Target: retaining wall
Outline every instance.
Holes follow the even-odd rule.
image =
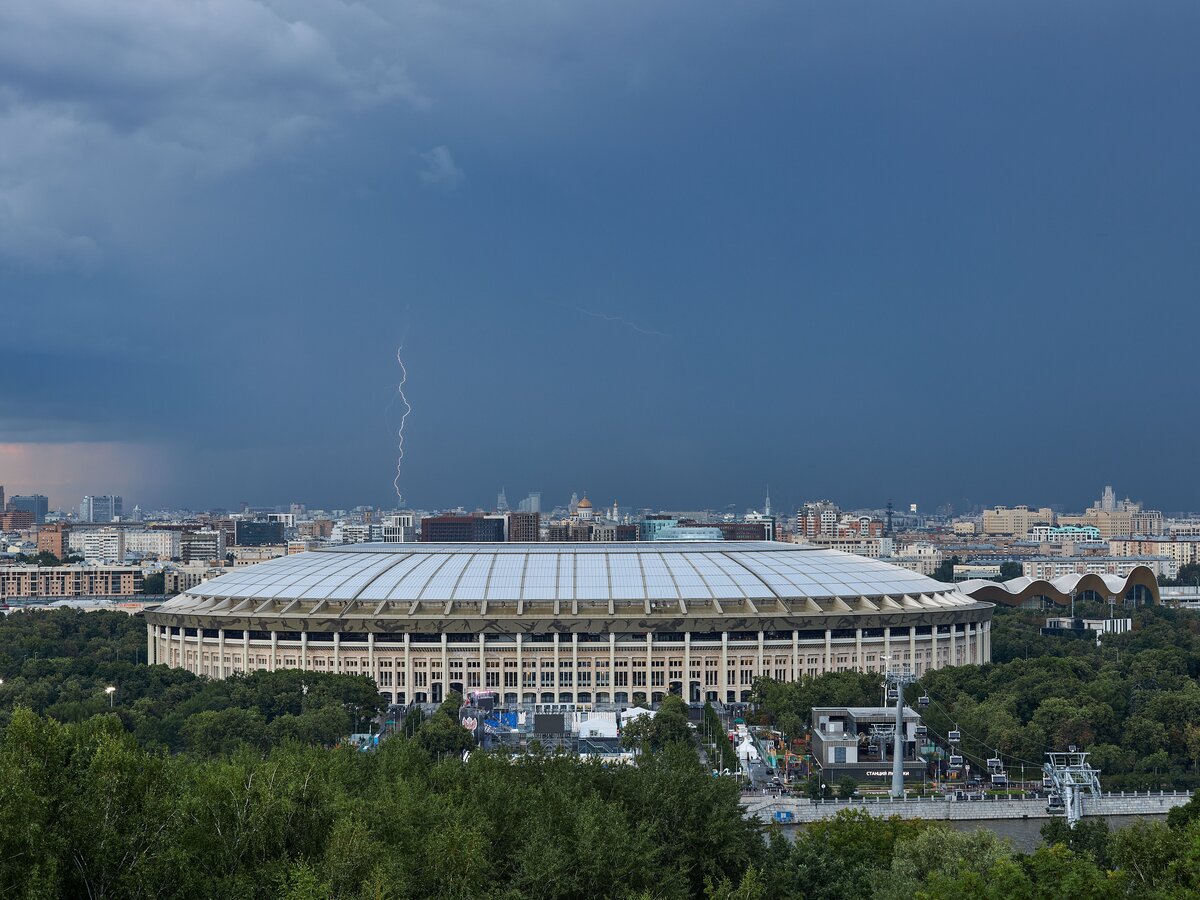
[[[792,812],[793,822],[800,824],[832,817],[845,808],[863,809],[875,816],[947,820],[1044,819],[1062,815],[1061,811],[1048,812],[1045,799],[1018,799],[955,801],[940,799],[873,799],[814,801],[804,798],[745,795],[741,801],[749,816],[757,815],[765,821],[773,821],[776,811]],[[1192,797],[1191,791],[1124,793],[1107,793],[1098,798],[1084,796],[1083,807],[1085,816],[1164,816],[1171,808],[1186,804]]]

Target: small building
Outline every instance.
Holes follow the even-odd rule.
[[[812,712],[812,755],[827,784],[848,775],[861,782],[889,782],[892,776],[895,711],[894,707],[813,707]],[[917,727],[922,723],[919,714],[906,706],[903,711],[903,768],[905,780],[921,781],[927,762],[919,754]]]

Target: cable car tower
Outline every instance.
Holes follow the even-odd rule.
[[[1073,745],[1068,752],[1047,752],[1048,761],[1044,765],[1045,779],[1054,784],[1047,809],[1063,808],[1068,826],[1073,829],[1083,815],[1084,810],[1083,797],[1085,792],[1097,799],[1102,795],[1098,777],[1100,771],[1087,763],[1088,752],[1078,752]]]
[[[886,696],[888,700],[895,699],[895,724],[892,784],[890,793],[892,797],[903,797],[905,793],[903,777],[904,733],[903,711],[904,707],[904,687],[916,682],[917,678],[911,666],[904,664],[891,665],[890,661],[885,675]]]

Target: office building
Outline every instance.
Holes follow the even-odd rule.
[[[122,517],[123,509],[123,498],[117,495],[109,495],[93,496],[89,495],[84,497],[79,508],[79,518],[81,522],[98,523],[106,523],[116,521]]]
[[[218,560],[224,560],[226,555],[226,547],[224,533],[218,530],[207,529],[181,533],[181,558],[184,563],[207,563]]]
[[[120,528],[99,528],[82,531],[82,549],[84,562],[93,565],[119,565],[125,563],[125,531]]]
[[[284,541],[284,532],[285,524],[281,521],[261,521],[238,519],[235,523],[235,545],[245,547],[272,545],[282,545]]]
[[[130,596],[140,594],[143,588],[143,573],[139,567],[104,566],[84,566],[74,565],[45,567],[24,565],[0,567],[0,599],[10,600],[14,599]]]
[[[33,495],[14,495],[8,500],[7,507],[0,506],[0,509],[6,509],[10,511],[24,510],[33,513],[35,525],[44,523],[48,512],[48,499],[45,495],[35,494]]]
[[[487,516],[478,514],[447,515],[422,518],[420,540],[424,542],[447,543],[482,542],[504,542],[504,516]]]
[[[509,512],[508,517],[508,541],[521,543],[538,542],[540,534],[540,514],[536,512]]]

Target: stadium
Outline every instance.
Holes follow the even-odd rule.
[[[932,668],[989,661],[992,604],[965,596],[952,586],[877,560],[805,545],[773,542],[631,542],[627,543],[355,544],[303,553],[246,567],[198,585],[148,612],[148,660],[218,678],[249,670],[286,668],[369,675],[394,703],[439,703],[449,691],[493,690],[502,703],[655,703],[671,692],[691,702],[746,700],[756,676],[790,680],[836,670],[882,671],[886,659],[911,665],[918,675]]]

